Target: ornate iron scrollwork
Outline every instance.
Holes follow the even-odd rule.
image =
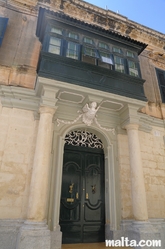
[[[65,143],[68,145],[79,146],[93,148],[97,148],[102,149],[104,148],[101,139],[100,139],[94,134],[87,131],[77,130],[79,131],[72,131],[67,134],[65,138]]]

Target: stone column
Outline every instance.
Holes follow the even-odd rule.
[[[55,112],[55,108],[45,107],[40,107],[39,111],[40,113],[40,118],[37,137],[35,153],[34,158],[32,174],[29,199],[28,212],[27,219],[29,220],[40,221],[44,221],[46,218],[46,212],[48,195],[47,190],[48,192],[49,170],[49,165],[51,149],[52,131],[52,119]]]
[[[50,169],[50,157],[52,141],[52,119],[56,109],[54,108],[44,106],[39,108],[40,116],[37,138],[35,152],[32,171],[32,175],[30,189],[29,201],[27,219],[24,224],[20,229],[17,241],[17,245],[16,249],[29,249],[33,248],[46,249],[51,249],[51,233],[47,226],[46,218],[47,216],[48,192],[49,179]]]
[[[145,188],[144,181],[142,163],[140,147],[138,132],[138,125],[136,124],[129,124],[124,128],[126,128],[128,135],[129,150],[130,158],[131,175],[132,189],[132,198],[133,212],[135,220],[141,221],[145,221],[148,220],[148,216],[146,198]]]

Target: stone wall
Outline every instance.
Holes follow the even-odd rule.
[[[145,184],[147,201],[148,211],[149,218],[161,218],[165,217],[165,145],[163,137],[165,135],[164,130],[164,128],[156,127],[154,127],[151,133],[149,133],[139,132],[140,137],[143,166]]]
[[[39,55],[40,49],[40,43],[35,35],[37,19],[37,16],[31,14],[31,15],[21,12],[16,9],[11,9],[0,7],[0,15],[9,18],[8,24],[2,44],[0,48],[0,84],[20,86],[28,88],[34,88],[36,79],[36,70],[38,62]]]
[[[140,131],[139,132],[141,151],[143,166],[144,179],[145,183],[147,201],[148,213],[149,218],[161,218],[165,217],[165,144],[163,136],[165,135],[164,128],[157,127],[153,127],[152,133],[147,133]],[[119,134],[118,137],[119,158],[120,174],[121,194],[122,216],[123,219],[129,219],[133,218],[132,210],[131,197],[131,183],[130,178],[131,180],[129,161],[128,140],[126,134]]]
[[[121,195],[121,208],[122,218],[125,219],[129,219],[133,218],[132,206],[131,191],[131,180],[130,167],[129,156],[128,143],[128,139],[126,134],[119,134],[118,137],[118,157],[119,161],[120,177]]]
[[[19,218],[23,219],[26,218],[27,207],[29,192],[29,188],[31,175],[35,144],[35,139],[37,130],[38,122],[34,121],[33,112],[29,111],[12,108],[1,107],[0,110],[0,219],[15,219]]]

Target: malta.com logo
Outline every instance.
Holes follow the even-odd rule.
[[[161,247],[161,240],[141,240],[138,242],[135,240],[130,240],[126,237],[121,237],[121,240],[105,240],[105,246],[108,247],[143,247],[147,246],[148,247],[159,247],[157,248]]]

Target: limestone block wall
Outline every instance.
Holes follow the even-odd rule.
[[[165,145],[163,137],[165,135],[164,128],[157,127],[153,127],[153,129],[151,133],[149,133],[139,132],[140,141],[141,145],[141,151],[143,164],[143,168],[145,184],[147,201],[148,211],[149,218],[164,218],[165,216]]]
[[[0,107],[0,219],[11,219],[26,218],[29,189],[34,154],[35,144],[38,122],[34,120],[33,112],[19,109],[13,108]]]
[[[36,70],[38,62],[39,54],[41,46],[39,41],[35,34],[36,30],[37,19],[37,15],[33,13],[34,14],[27,14],[25,10],[21,11],[15,7],[5,8],[0,5],[0,16],[9,18],[7,27],[2,44],[0,48],[0,84],[20,86],[28,88],[34,88],[36,79]]]
[[[163,136],[165,136],[164,128],[157,127],[153,127],[152,132],[148,133],[139,130],[139,135],[143,168],[144,177],[147,201],[148,213],[149,218],[165,218],[165,142]],[[120,173],[121,198],[122,215],[122,219],[129,219],[133,218],[131,198],[131,180],[129,160],[128,141],[126,134],[118,134],[118,153]]]
[[[128,138],[126,134],[118,134],[118,156],[120,173],[120,177],[121,195],[121,209],[122,219],[129,219],[133,218],[132,206],[131,191],[131,183],[130,166],[129,157],[128,142]]]
[[[140,62],[140,66],[142,77],[144,80],[145,78],[144,88],[144,92],[146,97],[149,102],[156,102],[159,98],[159,103],[160,101],[160,93],[157,91],[159,91],[158,82],[156,78],[157,77],[153,77],[153,73],[152,71],[156,70],[150,65],[148,56],[147,51],[145,51],[139,56]]]

